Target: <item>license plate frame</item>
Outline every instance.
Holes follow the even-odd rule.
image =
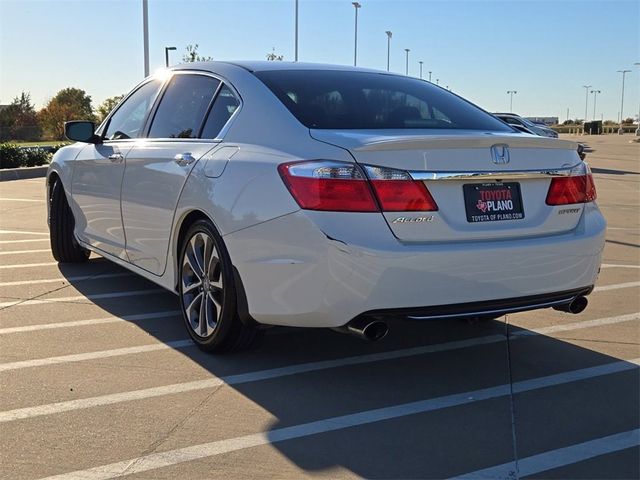
[[[467,222],[472,223],[480,223],[498,221],[508,221],[523,220],[525,216],[522,199],[520,182],[501,182],[499,183],[481,183],[467,184],[463,185],[463,193]]]

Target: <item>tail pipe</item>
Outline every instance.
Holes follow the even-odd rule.
[[[361,317],[363,318],[356,318],[343,327],[340,327],[333,329],[339,332],[350,334],[369,341],[376,341],[381,339],[386,336],[389,331],[387,324],[383,321],[372,318]]]
[[[569,303],[552,307],[556,310],[570,313],[574,314],[578,314],[585,310],[588,304],[588,299],[584,296],[578,296]]]

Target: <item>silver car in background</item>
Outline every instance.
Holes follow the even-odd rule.
[[[579,160],[574,142],[524,135],[464,99],[428,82],[385,72],[328,65],[276,62],[207,62],[182,65],[146,79],[132,90],[99,127],[84,121],[66,123],[66,135],[77,143],[57,151],[47,176],[52,252],[60,262],[83,262],[92,251],[178,294],[188,334],[203,350],[221,352],[248,346],[262,326],[333,327],[373,339],[386,334],[385,317],[399,317],[423,320],[461,317],[494,318],[506,313],[550,307],[577,313],[584,309],[599,271],[606,224],[595,202],[596,191],[588,165]]]
[[[558,138],[558,133],[545,125],[532,122],[532,121],[512,113],[494,113],[494,115],[510,125],[522,131],[540,136],[554,138]]]

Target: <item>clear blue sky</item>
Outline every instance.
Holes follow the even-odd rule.
[[[409,48],[410,74],[418,76],[418,60],[424,61],[424,76],[431,69],[434,79],[490,111],[509,110],[508,90],[515,90],[514,111],[527,116],[559,116],[564,121],[568,106],[572,118],[585,116],[585,90],[581,86],[589,84],[602,91],[597,100],[597,118],[616,119],[620,109],[621,75],[615,71],[628,68],[625,99],[625,117],[637,115],[640,101],[640,68],[632,65],[640,60],[640,0],[522,0],[500,1],[360,0],[358,66],[386,69],[386,30],[392,30],[391,71],[405,73],[405,48]],[[0,0],[0,103],[8,103],[23,90],[31,92],[33,100],[39,108],[61,88],[72,86],[84,89],[92,96],[95,106],[109,96],[125,93],[143,78],[142,0]],[[263,59],[273,47],[289,61],[294,57],[294,0],[200,0],[149,0],[151,72],[164,65],[164,46],[179,47],[170,55],[174,63],[180,59],[187,44],[198,42],[200,53],[219,59]],[[301,61],[349,64],[353,63],[354,8],[349,0],[300,0],[299,21],[299,55]],[[593,114],[593,95],[589,96],[589,120]]]

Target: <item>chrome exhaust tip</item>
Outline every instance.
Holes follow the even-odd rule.
[[[588,299],[584,296],[577,297],[569,303],[552,307],[556,310],[574,314],[578,314],[585,310],[588,304]]]
[[[359,318],[361,319],[356,318],[344,326],[335,329],[333,329],[342,333],[347,333],[358,337],[368,341],[376,341],[385,337],[389,331],[388,325],[384,321],[373,319]]]

